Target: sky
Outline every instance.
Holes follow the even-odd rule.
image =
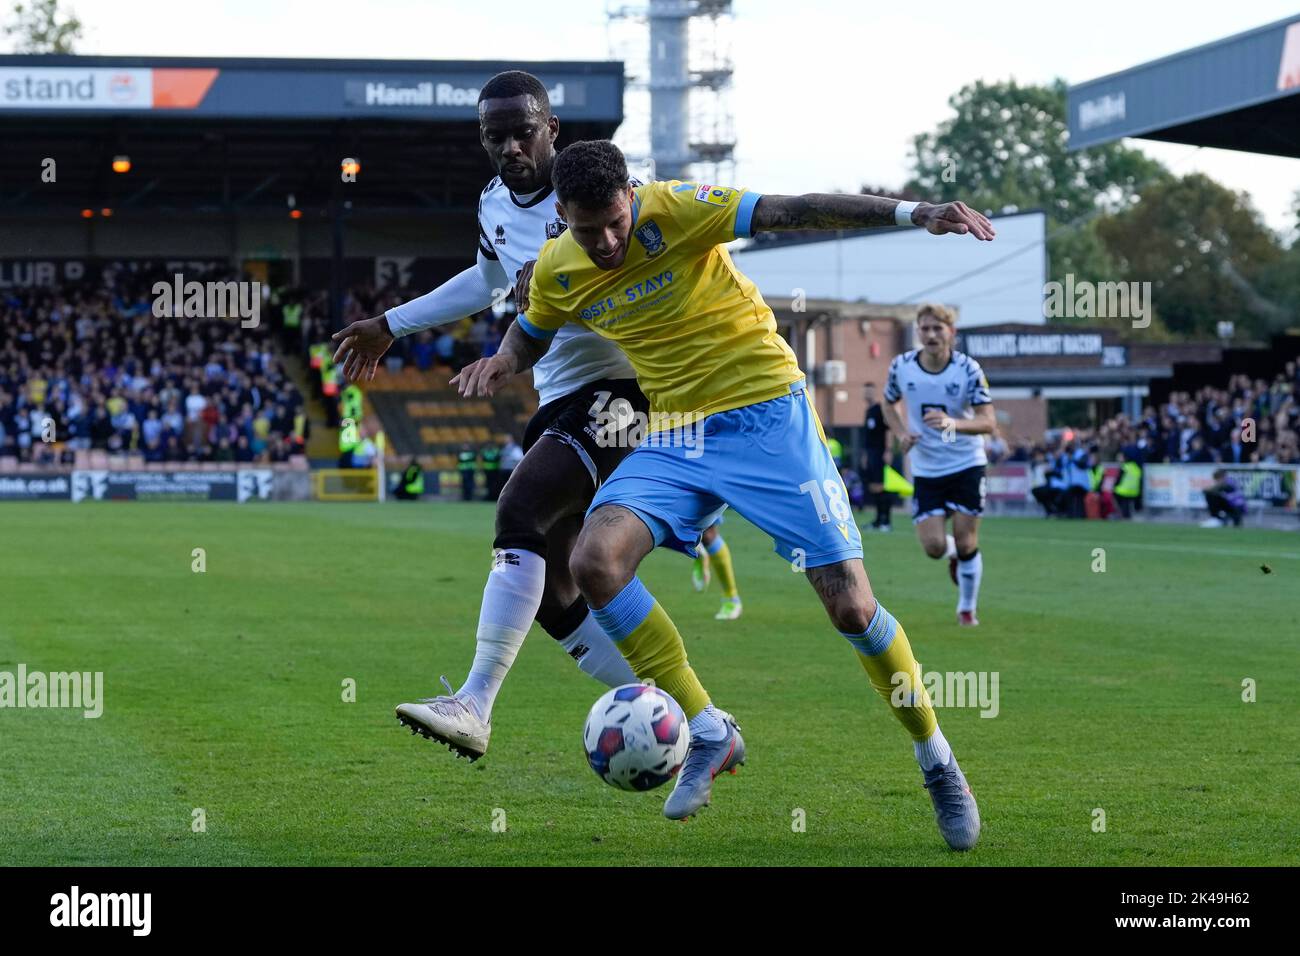
[[[864,184],[898,187],[907,177],[911,139],[950,116],[947,98],[975,79],[1046,83],[1058,75],[1075,84],[1300,13],[1300,0],[1236,0],[1232,3],[1144,3],[1131,0],[1090,0],[1084,5],[1025,0],[930,0],[907,3],[825,0],[736,0],[730,38],[736,76],[730,96],[737,140],[735,183],[768,192],[854,191]],[[618,0],[563,0],[559,3],[513,0],[476,4],[458,0],[62,0],[86,25],[79,52],[90,54],[438,59],[608,59],[620,29],[610,30],[606,13]],[[1248,192],[1267,223],[1279,231],[1293,227],[1292,198],[1300,187],[1300,160],[1134,140],[1130,141],[1180,174],[1200,170],[1235,190]]]

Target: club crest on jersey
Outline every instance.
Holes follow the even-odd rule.
[[[635,238],[646,248],[647,258],[653,258],[664,252],[667,247],[661,230],[653,220],[649,220],[635,231]]]
[[[556,281],[564,288],[566,292],[569,290],[570,284],[570,277],[564,273],[557,273],[555,276]]]
[[[495,244],[502,245],[506,244],[505,230],[503,225],[497,224],[495,231],[496,236],[495,240]]]
[[[567,224],[560,218],[546,224],[546,235],[548,239],[557,239],[567,228]]]
[[[948,395],[954,397],[959,393],[961,385],[958,381],[946,384],[945,389]]]
[[[730,202],[735,190],[731,188],[711,185],[700,185],[695,193],[695,200],[719,206],[725,206]]]

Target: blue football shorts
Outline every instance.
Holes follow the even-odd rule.
[[[710,415],[695,425],[650,434],[599,488],[587,515],[606,505],[618,505],[635,513],[650,530],[656,546],[671,547],[693,556],[700,536],[729,506],[770,536],[778,555],[807,569],[862,557],[862,542],[843,481],[827,447],[823,430],[802,381],[792,384],[790,394],[760,403]]]

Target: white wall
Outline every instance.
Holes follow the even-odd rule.
[[[1043,323],[1043,289],[1046,282],[1045,217],[1041,212],[993,217],[997,237],[991,242],[980,242],[969,237],[933,236],[919,229],[891,230],[842,240],[830,239],[771,249],[733,250],[734,261],[771,303],[787,302],[802,288],[806,297],[898,304],[937,301],[959,308],[961,328],[1008,322]]]

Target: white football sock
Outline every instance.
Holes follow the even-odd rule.
[[[930,770],[937,766],[946,765],[952,756],[952,751],[941,730],[936,726],[934,733],[926,740],[922,742],[914,742],[914,753],[919,764],[923,770]]]
[[[717,708],[710,703],[707,707],[688,722],[692,738],[710,742],[717,742],[727,737],[727,730],[725,719]]]
[[[982,577],[982,555],[977,549],[974,555],[967,560],[959,560],[957,569],[959,588],[959,596],[958,611],[968,611],[972,612],[976,610],[978,594]]]
[[[489,721],[495,698],[506,675],[510,669],[539,609],[545,584],[545,561],[539,554],[515,548],[496,550],[493,567],[484,589],[478,628],[475,658],[469,675],[455,696],[470,699],[482,720]]]
[[[946,547],[945,554],[942,556],[946,559],[957,557],[957,550],[954,536],[949,533],[946,537]]]
[[[558,643],[574,658],[580,670],[610,687],[614,687],[637,682],[637,678],[614,642],[604,631],[594,615],[588,612],[576,630]]]

